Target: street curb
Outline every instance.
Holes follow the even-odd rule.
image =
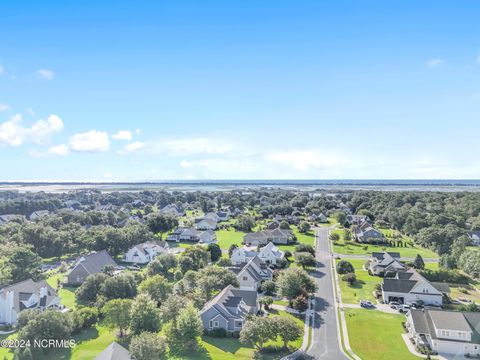
[[[348,331],[345,318],[343,307],[344,306],[340,307],[340,304],[342,304],[341,293],[337,283],[337,275],[335,263],[335,259],[334,254],[332,250],[332,245],[328,238],[327,238],[329,249],[333,259],[331,262],[332,271],[331,271],[333,291],[337,326],[337,336],[341,352],[347,357],[351,359],[358,360],[362,360],[353,351],[350,346],[348,335]],[[348,355],[344,350],[344,346],[348,353],[349,351]],[[330,234],[330,227],[327,233]],[[342,332],[343,334],[343,344],[342,341]]]

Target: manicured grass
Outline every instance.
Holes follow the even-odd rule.
[[[273,304],[285,306],[288,306],[289,304],[288,300],[276,300],[272,302],[274,303]]]
[[[425,265],[425,269],[436,270],[440,269],[439,268],[439,263],[437,262],[426,262]]]
[[[252,347],[243,345],[238,339],[232,338],[220,338],[203,336],[198,350],[194,352],[190,352],[177,357],[172,355],[169,359],[174,360],[205,360],[209,359],[214,360],[221,360],[252,359],[275,360],[280,359],[287,354],[291,353],[292,349],[297,349],[302,346],[303,336],[297,341],[289,343],[290,348],[287,352],[281,349],[283,343],[278,339],[275,341],[270,341],[264,346],[269,347],[276,347],[280,351],[256,354]],[[304,324],[302,320],[284,311],[272,311],[271,316],[285,316],[293,318],[303,329]]]
[[[396,315],[384,313],[376,310],[354,309],[345,308],[345,313],[349,337],[349,341],[353,351],[362,359],[375,360],[418,360],[418,358],[410,353],[401,336],[404,331],[402,324],[405,320],[405,315]]]
[[[347,303],[355,304],[362,300],[369,300],[375,303],[376,301],[373,295],[375,285],[381,283],[382,279],[379,277],[369,275],[367,271],[362,269],[366,260],[360,259],[342,259],[351,263],[354,267],[357,280],[352,286],[349,286],[347,282],[341,280],[341,276],[339,281],[342,297],[342,302]],[[337,264],[340,260],[336,260]]]
[[[98,325],[94,328],[81,333],[77,336],[75,338],[77,345],[72,351],[70,359],[75,360],[83,360],[94,359],[101,352],[112,342],[116,339],[116,330],[112,330],[106,327]]]
[[[57,291],[57,292],[62,304],[66,307],[70,309],[74,309],[77,305],[76,297],[75,296],[75,292],[76,288],[68,286],[64,286]],[[60,280],[66,276],[66,273],[55,273],[47,278],[47,283],[51,286],[56,289],[57,287],[57,280],[60,279]]]
[[[291,228],[293,232],[297,239],[297,243],[288,245],[282,245],[278,244],[276,245],[279,249],[284,251],[288,250],[292,252],[292,254],[295,250],[295,246],[301,243],[313,246],[315,246],[315,236],[313,231],[309,231],[308,233],[304,234],[303,234],[299,232],[297,227],[295,226],[291,226]]]
[[[383,244],[383,245],[362,244],[351,241],[347,244],[343,237],[343,230],[338,229],[331,232],[340,235],[340,240],[333,243],[333,250],[335,253],[347,255],[355,254],[364,255],[368,255],[374,252],[390,251],[395,252],[399,252],[402,257],[414,258],[418,253],[424,258],[438,258],[438,254],[428,249],[422,248],[415,245],[406,247],[396,247]]]
[[[221,249],[228,250],[231,245],[234,244],[240,246],[242,245],[243,237],[245,234],[244,232],[232,230],[217,230],[216,233],[217,238],[217,242]]]

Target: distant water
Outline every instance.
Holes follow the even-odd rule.
[[[194,180],[131,182],[113,182],[109,183],[103,182],[0,182],[0,190],[17,190],[21,192],[31,191],[36,192],[40,191],[51,192],[63,192],[82,189],[96,189],[107,192],[122,191],[165,190],[174,191],[225,191],[255,189],[264,188],[287,189],[309,191],[319,190],[334,191],[359,190],[400,191],[438,191],[442,192],[463,191],[480,191],[480,180],[380,180],[368,180],[346,179],[344,180]]]

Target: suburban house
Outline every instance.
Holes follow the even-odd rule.
[[[184,208],[178,205],[174,204],[170,204],[163,207],[163,208],[159,210],[159,214],[168,215],[175,217],[181,217],[185,215],[185,211]]]
[[[369,264],[368,269],[371,275],[382,276],[389,274],[395,274],[400,271],[405,271],[405,265],[400,262],[400,253],[396,252],[373,252]]]
[[[351,225],[359,225],[365,222],[369,223],[370,222],[370,218],[368,216],[364,215],[347,215],[346,220],[347,218],[347,222]]]
[[[0,289],[0,323],[11,324],[16,323],[19,313],[25,309],[37,309],[41,310],[50,309],[57,309],[61,308],[60,300],[55,289],[48,285],[45,280],[34,282],[31,278],[20,282]]]
[[[479,246],[480,246],[480,231],[467,231],[467,235],[474,245]]]
[[[223,329],[230,333],[235,333],[241,330],[248,314],[255,315],[259,309],[258,296],[256,291],[248,290],[243,290],[235,288],[231,285],[229,285],[210,301],[206,303],[200,313],[200,315],[205,331],[211,331],[217,329]]]
[[[47,210],[39,210],[41,211],[36,211],[32,213],[29,217],[30,222],[31,221],[34,221],[38,219],[40,219],[49,215],[51,213]]]
[[[259,251],[257,251],[243,247],[244,248],[236,248],[232,253],[230,259],[233,265],[238,265],[246,263],[252,259],[257,255],[264,263],[269,264],[276,265],[278,260],[283,259],[285,255],[285,253],[277,248],[271,241],[266,246],[262,247]]]
[[[230,259],[232,263],[232,265],[236,266],[247,263],[249,261],[258,255],[258,251],[248,249],[244,247],[240,248],[235,248],[232,253],[230,257]]]
[[[194,228],[190,228],[180,227],[175,230],[171,234],[167,236],[167,241],[173,241],[178,242],[182,241],[193,242],[197,242],[205,244],[209,244],[217,241],[215,232],[212,230],[199,231]]]
[[[381,285],[382,293],[382,298],[384,303],[397,302],[403,304],[409,304],[416,303],[420,301],[425,305],[441,306],[443,303],[443,295],[449,293],[449,288],[447,284],[441,283],[430,282],[420,275],[417,271],[412,269],[402,272],[397,272],[395,278],[384,278]]]
[[[116,342],[114,341],[104,350],[96,357],[95,356],[95,360],[132,360],[132,358],[128,350]]]
[[[480,312],[465,312],[425,309],[420,310],[412,309],[407,315],[406,327],[413,340],[417,346],[427,346],[432,350],[440,354],[446,354],[461,358],[468,357],[476,357],[480,356]]]
[[[284,259],[285,255],[285,252],[278,249],[272,242],[268,242],[265,246],[261,248],[258,254],[259,259],[267,264],[276,265],[278,260]]]
[[[355,238],[358,242],[365,243],[379,243],[384,241],[384,234],[379,231],[373,228],[368,222],[364,221],[359,225],[354,227],[353,232]]]
[[[6,224],[7,223],[11,221],[24,219],[22,215],[12,214],[7,214],[5,215],[0,215],[0,225]]]
[[[258,232],[245,234],[243,239],[243,243],[256,246],[261,245],[265,245],[269,242],[276,244],[288,244],[296,241],[295,237],[291,230],[287,230],[276,228],[278,229],[260,231]]]
[[[320,223],[328,223],[328,218],[325,214],[321,213],[317,216],[317,221]]]
[[[216,214],[218,217],[220,222],[224,221],[228,221],[229,217],[229,212],[227,211],[217,211]]]
[[[144,264],[148,263],[152,260],[158,255],[164,253],[168,253],[169,245],[164,241],[151,241],[135,245],[127,251],[127,252],[124,256],[124,261],[127,262],[137,264]]]
[[[237,274],[237,278],[239,282],[239,288],[245,290],[252,290],[259,291],[262,281],[267,280],[271,280],[273,277],[273,273],[267,264],[261,261],[258,256],[256,256],[248,262]]]
[[[80,257],[73,268],[70,272],[67,277],[67,283],[73,285],[81,285],[84,281],[89,275],[101,272],[105,267],[110,265],[119,268],[115,262],[109,254],[104,250],[102,251],[93,253]]]
[[[205,218],[195,219],[195,228],[198,230],[216,230],[218,221],[210,217],[203,217]]]

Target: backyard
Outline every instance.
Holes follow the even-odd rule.
[[[406,360],[418,360],[419,358],[410,353],[401,336],[404,331],[402,324],[405,320],[405,315],[394,315],[381,312],[376,310],[354,309],[345,308],[345,314],[350,344],[353,351],[362,359],[375,360],[395,360],[399,359]]]
[[[349,255],[357,254],[358,255],[368,255],[374,252],[390,251],[395,252],[399,252],[402,257],[414,258],[417,254],[421,255],[424,259],[429,258],[438,258],[438,254],[428,249],[422,248],[416,245],[411,245],[407,244],[406,247],[395,246],[391,246],[387,244],[376,245],[370,244],[362,244],[351,241],[345,241],[344,236],[344,229],[336,229],[331,232],[340,236],[340,240],[334,241],[333,244],[333,251],[338,254]]]
[[[381,283],[382,278],[369,275],[367,271],[363,269],[363,265],[366,261],[362,259],[342,259],[351,263],[354,267],[357,280],[352,286],[349,286],[347,282],[341,280],[339,281],[342,297],[342,301],[345,303],[349,303],[353,304],[357,303],[361,300],[369,300],[373,302],[376,301],[373,295],[375,285]],[[337,258],[336,263],[340,262]]]

